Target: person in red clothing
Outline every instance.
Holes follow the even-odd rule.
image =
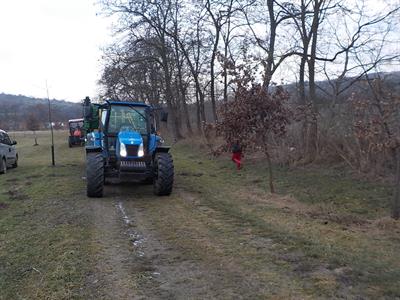
[[[73,133],[73,136],[76,137],[81,137],[82,133],[80,128],[81,127],[77,126]]]
[[[237,164],[237,169],[240,170],[241,168],[241,166],[242,150],[238,140],[233,144],[232,149],[232,161]]]

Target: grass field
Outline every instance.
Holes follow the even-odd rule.
[[[38,139],[40,145],[34,147],[31,133],[15,133],[20,159],[19,167],[0,177],[0,299],[189,299],[247,299],[251,298],[292,299],[336,298],[357,299],[391,299],[400,297],[400,224],[388,218],[391,195],[389,186],[354,179],[342,169],[325,169],[321,167],[294,169],[278,168],[276,174],[278,195],[272,195],[267,192],[266,167],[264,161],[247,159],[243,170],[237,172],[228,157],[212,158],[187,140],[174,145],[172,151],[175,163],[175,186],[171,197],[154,197],[151,186],[125,183],[105,186],[105,198],[88,200],[85,195],[84,148],[68,148],[66,132],[56,132],[56,167],[51,167],[49,133],[41,132]]]

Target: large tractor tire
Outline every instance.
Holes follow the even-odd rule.
[[[7,170],[7,168],[6,159],[4,158],[1,159],[0,157],[0,174],[6,174]]]
[[[160,196],[166,196],[171,194],[173,186],[174,174],[174,168],[172,156],[168,153],[157,153],[155,157],[154,166],[154,171],[155,175],[154,182],[154,194]]]
[[[101,153],[87,153],[86,158],[86,168],[87,190],[87,197],[103,197],[104,175],[104,162],[103,157]]]

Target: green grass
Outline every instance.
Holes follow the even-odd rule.
[[[82,207],[82,196],[76,196],[83,184],[81,177],[82,171],[82,153],[77,149],[68,150],[65,146],[65,133],[56,135],[56,167],[51,167],[49,140],[49,134],[39,133],[39,146],[33,147],[33,140],[29,135],[25,138],[22,133],[15,136],[18,141],[19,167],[9,171],[5,176],[0,176],[0,201],[4,208],[0,210],[0,299],[32,298],[43,299],[60,299],[77,297],[81,292],[80,287],[89,269],[88,259],[90,254],[86,243],[89,233],[90,221],[79,211]],[[67,151],[73,151],[74,156],[68,155]]]
[[[322,205],[333,209],[338,212],[345,213],[368,218],[377,218],[390,215],[390,211],[392,198],[392,188],[390,185],[363,180],[354,178],[346,169],[323,166],[292,168],[274,166],[274,174],[277,193],[283,195],[292,195],[299,201],[304,203]],[[244,159],[244,168],[240,174],[240,180],[235,182],[240,182],[241,185],[255,186],[266,192],[269,192],[267,165],[265,161],[259,159],[247,161],[247,155]],[[218,176],[222,176],[235,174],[234,167],[229,158],[225,156],[217,159],[212,159],[203,152],[201,159],[206,159],[218,168],[224,171],[218,173]],[[184,153],[190,153],[192,150],[190,145],[184,144],[177,148]],[[229,177],[230,182],[233,179]]]
[[[281,168],[275,170],[277,190],[281,194],[290,194],[306,206],[307,211],[303,213],[301,205],[299,211],[288,211],[274,204],[253,201],[254,191],[258,190],[259,198],[268,198],[265,166],[259,161],[246,164],[242,171],[237,172],[228,157],[217,159],[209,158],[205,153],[198,155],[190,154],[192,146],[184,143],[175,147],[177,165],[184,170],[183,174],[204,174],[200,176],[184,176],[179,186],[192,193],[198,193],[202,200],[203,204],[217,211],[232,222],[252,229],[256,236],[272,239],[279,246],[280,257],[289,257],[294,253],[301,253],[304,258],[295,264],[276,257],[272,258],[281,266],[287,268],[287,272],[296,273],[296,269],[315,270],[322,267],[331,271],[342,268],[350,268],[344,279],[353,287],[353,292],[375,297],[380,296],[391,297],[400,295],[400,288],[396,283],[400,275],[400,264],[397,259],[400,248],[398,237],[400,226],[393,221],[388,221],[391,227],[387,230],[377,231],[373,222],[389,215],[390,187],[380,184],[357,180],[342,171],[320,169],[316,168],[292,170]],[[314,285],[309,291],[312,295],[338,296],[330,285],[341,286],[339,278],[323,283],[328,289],[321,288],[321,279],[317,277],[309,281]],[[310,276],[311,271],[305,271],[303,275]],[[255,266],[261,262],[254,261]]]
[[[68,148],[65,132],[56,132],[56,167],[51,166],[49,133],[39,133],[39,146],[34,148],[31,134],[16,134],[21,165],[0,178],[0,299],[84,299],[99,295],[110,295],[114,291],[89,291],[94,286],[87,283],[95,272],[103,272],[97,278],[108,277],[113,281],[116,266],[110,266],[109,262],[118,262],[106,256],[124,246],[124,235],[119,236],[118,222],[113,223],[113,231],[102,233],[107,227],[107,222],[96,228],[98,219],[106,208],[114,211],[115,201],[123,201],[129,216],[141,211],[147,230],[156,234],[177,255],[167,260],[182,262],[189,261],[206,269],[200,278],[213,289],[224,291],[220,298],[235,298],[239,296],[247,298],[391,298],[400,297],[400,263],[398,259],[400,251],[400,224],[388,218],[391,195],[390,186],[354,179],[346,170],[319,167],[292,169],[275,167],[277,197],[268,194],[266,164],[261,160],[244,160],[244,169],[238,172],[228,156],[212,158],[190,141],[180,142],[172,147],[176,176],[174,191],[171,197],[153,197],[150,186],[124,185],[105,188],[105,198],[98,200],[85,198],[84,153],[81,148]],[[139,265],[126,259],[127,278],[119,278],[120,282],[138,289],[138,294],[146,295],[145,289],[154,284]],[[91,203],[101,204],[97,216],[91,212]],[[101,236],[107,236],[111,241],[102,241]],[[113,238],[120,248],[113,248]]]

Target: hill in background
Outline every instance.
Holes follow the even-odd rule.
[[[40,129],[48,128],[48,103],[47,99],[34,98],[21,95],[13,95],[0,93],[0,129],[9,130],[25,130],[29,129],[27,125],[33,121],[37,122]],[[53,99],[51,100],[52,119],[58,129],[62,123],[65,125],[69,119],[81,118],[83,114],[81,103],[76,103]],[[344,78],[341,87],[346,89],[336,100],[338,104],[345,103],[350,97],[353,92],[365,97],[371,97],[371,92],[365,77],[360,78],[353,84],[354,78]],[[400,72],[390,72],[386,73],[373,73],[368,75],[370,79],[380,78],[384,80],[386,88],[394,94],[400,95]],[[335,81],[330,83],[326,81],[317,82],[318,87],[317,92],[317,101],[322,108],[331,103],[334,93],[332,89],[332,85]],[[291,102],[294,106],[298,102],[297,95],[298,89],[297,84],[294,83],[283,86],[292,95]],[[196,121],[196,104],[192,102],[189,106],[189,112],[192,123]],[[212,120],[212,111],[210,102],[206,100],[205,107],[207,120]],[[305,92],[308,93],[307,87]]]
[[[25,130],[29,128],[28,123],[33,122],[37,122],[39,128],[42,129],[48,127],[49,120],[48,101],[47,99],[34,98],[20,95],[13,95],[0,93],[0,128],[6,130]],[[56,125],[56,127],[63,127],[69,119],[80,118],[82,117],[82,107],[81,103],[76,103],[53,99],[50,100],[51,106],[52,120]]]

